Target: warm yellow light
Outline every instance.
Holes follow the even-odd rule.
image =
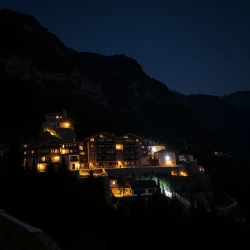
[[[69,122],[65,122],[62,124],[64,128],[69,128],[70,127],[70,123]]]
[[[37,167],[38,171],[42,172],[45,171],[45,164],[43,164],[39,163],[38,165],[37,163]]]
[[[59,156],[54,156],[51,158],[52,162],[59,162],[60,158]]]
[[[65,154],[66,152],[66,150],[61,148],[61,150],[60,148],[61,154]]]
[[[116,150],[123,150],[123,145],[121,144],[116,144]]]

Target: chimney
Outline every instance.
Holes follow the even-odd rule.
[[[67,109],[63,109],[63,119],[66,120],[67,120]]]

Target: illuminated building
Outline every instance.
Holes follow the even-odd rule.
[[[112,169],[151,167],[173,167],[180,166],[184,161],[189,162],[190,169],[194,169],[195,163],[192,155],[177,154],[173,151],[166,150],[164,145],[159,145],[134,134],[129,133],[121,136],[117,136],[106,132],[99,133],[88,137],[80,141],[78,140],[71,121],[68,119],[66,109],[61,113],[56,113],[52,112],[46,114],[46,121],[42,123],[42,129],[36,141],[30,142],[23,145],[22,150],[24,158],[24,166],[32,167],[35,163],[39,171],[44,171],[48,163],[52,163],[56,167],[63,163],[67,165],[68,169],[72,171],[78,171],[81,176],[86,175],[89,169],[104,173],[106,169]],[[181,174],[185,176],[185,171]]]
[[[93,169],[96,168],[120,168],[137,166],[141,164],[141,143],[144,139],[133,134],[127,134],[121,137],[117,137],[113,134],[108,133],[104,132],[89,137],[85,139],[87,144],[89,164],[89,168]]]

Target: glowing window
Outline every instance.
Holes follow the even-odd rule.
[[[94,138],[91,138],[90,141],[95,141]]]
[[[123,144],[116,144],[116,150],[123,150]]]

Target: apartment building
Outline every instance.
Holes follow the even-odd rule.
[[[37,144],[39,143],[29,144],[30,145],[25,144],[22,149],[23,149],[24,159],[24,165],[31,167],[34,163],[37,167],[38,171],[44,171],[49,161],[50,161],[57,166],[64,160],[68,167],[70,171],[78,170],[81,168],[87,167],[88,158],[87,157],[87,148],[85,142],[63,142],[56,140],[47,141]]]
[[[116,168],[131,167],[140,165],[142,156],[141,151],[141,143],[143,142],[143,138],[133,134],[127,134],[117,138],[114,134],[111,134],[104,132],[89,137],[85,139],[87,145],[89,164],[89,168]]]

